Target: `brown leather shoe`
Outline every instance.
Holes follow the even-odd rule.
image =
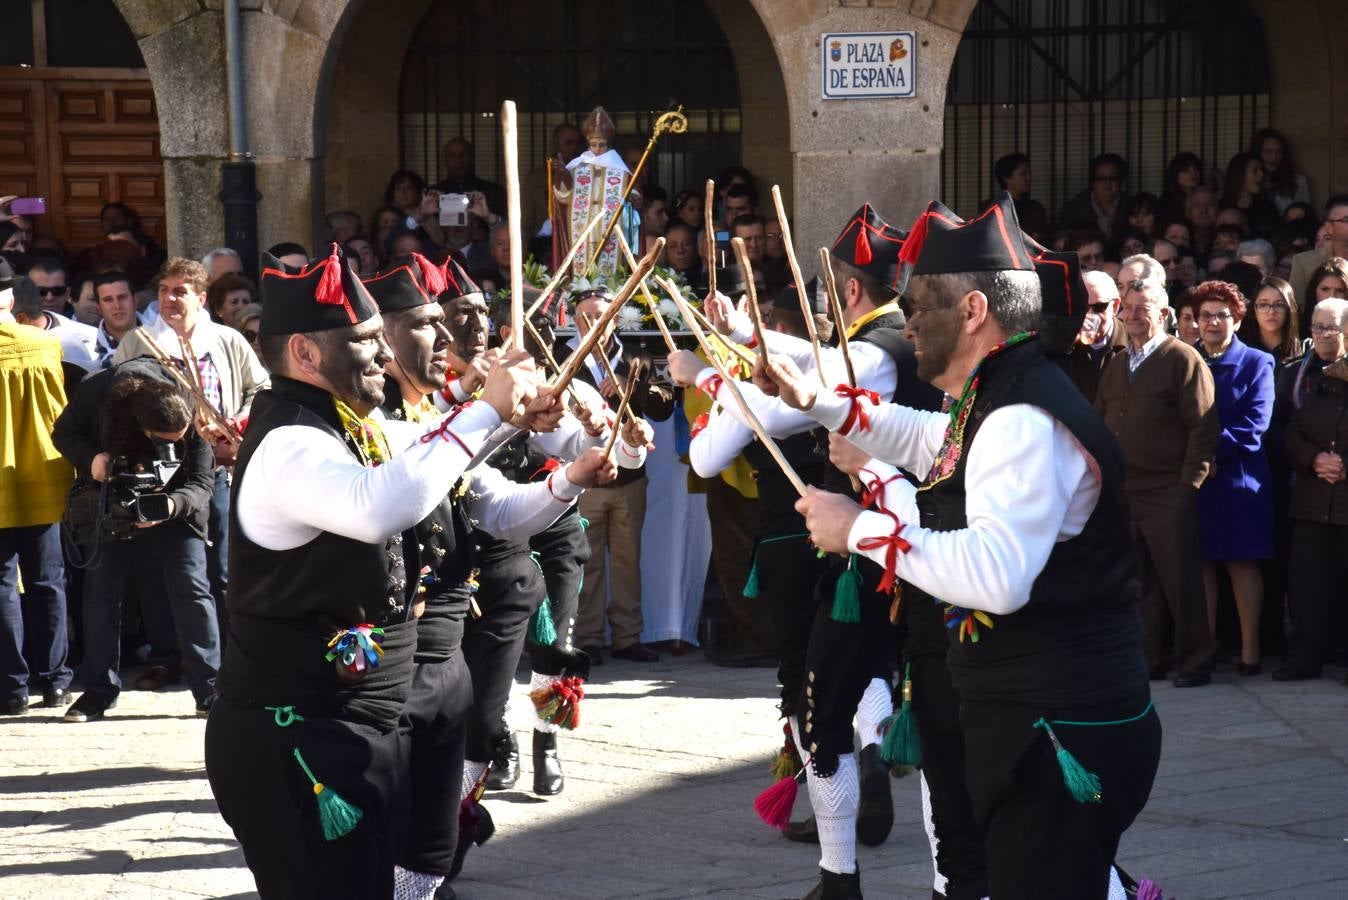
[[[181,671],[175,671],[164,665],[154,665],[147,668],[141,675],[137,677],[133,684],[134,689],[146,691],[157,691],[168,685],[175,685],[180,683],[182,676]]]

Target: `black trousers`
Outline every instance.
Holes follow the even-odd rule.
[[[576,617],[585,564],[590,558],[590,546],[576,509],[570,511],[547,529],[531,538],[530,546],[538,554],[548,600],[557,635],[552,647],[563,649],[570,645]],[[548,666],[542,659],[555,659],[551,654],[533,654],[534,643],[529,641],[532,670],[541,674],[560,674],[543,670]]]
[[[223,698],[213,703],[205,733],[205,759],[207,774],[221,814],[238,838],[262,899],[324,900],[333,896],[391,898],[393,890],[393,870],[407,817],[407,742],[397,728],[384,732],[371,726],[336,719],[312,717],[283,728],[276,725],[273,711],[236,704]],[[324,840],[313,786],[292,754],[297,747],[318,781],[364,812],[354,831],[333,841]]]
[[[503,718],[525,642],[529,619],[542,602],[545,589],[543,575],[529,555],[522,553],[484,564],[480,570],[477,600],[482,616],[466,622],[462,646],[464,658],[472,678],[473,704],[468,723],[466,758],[480,763],[493,760],[495,749],[509,737]]]
[[[989,896],[999,898],[1039,897],[1102,900],[1107,896],[1109,875],[1121,836],[1146,804],[1159,760],[1162,728],[1155,710],[1129,724],[1097,726],[1053,725],[1060,740],[1086,770],[1097,775],[1101,783],[1101,803],[1079,803],[1068,794],[1052,743],[1045,732],[1032,726],[1043,711],[1005,704],[964,703],[961,714],[966,740],[967,780],[975,817],[985,828]],[[1081,721],[1097,721],[1120,717],[1114,712],[1064,712],[1056,717]]]
[[[407,839],[398,856],[398,864],[409,870],[436,875],[449,875],[458,841],[458,816],[461,797],[467,722],[473,699],[471,677],[460,652],[453,655],[449,660],[416,664],[411,690],[399,725],[409,745],[409,787]]]
[[[805,536],[774,540],[774,535],[761,538],[755,551],[759,583],[759,594],[756,602],[765,604],[771,617],[776,656],[778,660],[778,679],[781,685],[781,711],[784,716],[794,716],[799,711],[805,678],[807,654],[818,607],[813,589],[827,567],[825,561],[818,558]]]
[[[853,752],[853,718],[869,680],[887,673],[895,648],[895,626],[888,620],[892,596],[874,591],[880,577],[879,568],[866,561],[861,561],[860,622],[840,623],[831,618],[836,577],[833,570],[842,571],[837,561],[816,585],[814,615],[806,661],[806,676],[801,707],[805,710],[802,744],[812,756],[816,776],[829,777],[836,771],[838,755]]]
[[[1288,663],[1295,668],[1309,670],[1319,669],[1325,663],[1335,607],[1341,607],[1345,601],[1343,574],[1344,564],[1348,557],[1348,527],[1297,520],[1291,549],[1289,573],[1292,634]]]
[[[946,896],[952,900],[978,900],[989,895],[983,831],[974,818],[965,777],[965,742],[959,712],[959,696],[954,688],[943,656],[919,656],[909,660],[913,694],[912,711],[916,721],[922,749],[922,772],[927,784],[937,842],[936,864],[947,881]]]

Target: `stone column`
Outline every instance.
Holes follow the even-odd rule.
[[[786,82],[794,179],[795,237],[803,260],[816,258],[818,248],[832,241],[852,213],[867,200],[891,223],[906,229],[929,200],[938,196],[946,82],[960,35],[975,0],[901,2],[897,0],[846,0],[828,4],[800,1],[753,0],[772,37]],[[916,33],[916,95],[913,99],[822,100],[820,35],[829,32],[909,31]]]

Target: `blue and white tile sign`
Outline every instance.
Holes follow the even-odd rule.
[[[881,33],[824,33],[821,40],[823,86],[822,99],[906,98],[915,96],[915,66],[916,46],[913,32],[885,32]]]

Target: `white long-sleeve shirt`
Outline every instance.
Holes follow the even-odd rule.
[[[734,460],[756,437],[754,431],[733,417],[718,411],[714,407],[708,415],[707,425],[691,439],[689,447],[690,464],[700,477],[711,479],[730,467]]]
[[[875,445],[887,450],[886,460],[869,460],[860,475],[864,486],[885,482],[880,505],[903,525],[900,535],[911,548],[896,555],[897,575],[946,603],[1005,615],[1023,607],[1055,544],[1080,535],[1098,500],[1102,486],[1098,467],[1065,426],[1037,407],[1020,403],[996,409],[981,423],[973,442],[965,447],[965,529],[939,532],[920,527],[915,487],[897,475],[892,463],[922,475],[929,471],[940,446],[947,416],[886,404],[871,412],[872,430],[847,435],[849,439],[871,452]],[[848,537],[849,549],[885,566],[888,547],[878,542],[895,534],[895,519],[883,512],[865,511],[856,519]]]
[[[468,462],[500,420],[495,410],[486,403],[474,403],[445,419],[423,424],[386,421],[382,423],[394,456],[377,467],[365,467],[355,460],[341,439],[316,427],[287,425],[270,431],[255,449],[238,489],[238,523],[248,539],[270,550],[293,550],[327,531],[367,543],[380,543],[420,522],[443,499],[466,469]],[[473,472],[475,500],[471,512],[484,530],[506,539],[526,537],[550,525],[582,492],[567,479],[565,466],[543,482],[518,486],[486,466]]]

